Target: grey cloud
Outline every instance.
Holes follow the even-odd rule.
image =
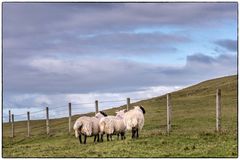
[[[190,41],[190,38],[183,36],[167,34],[159,33],[146,33],[142,34],[130,33],[118,33],[114,34],[112,33],[110,34],[103,34],[91,36],[77,36],[61,38],[48,37],[44,36],[40,36],[33,39],[29,38],[25,38],[15,39],[13,38],[4,40],[4,44],[3,51],[5,58],[14,58],[18,59],[19,57],[24,58],[34,57],[39,55],[44,56],[58,56],[62,54],[71,56],[71,54],[80,56],[83,55],[122,55],[134,55],[155,54],[174,53],[177,49],[172,45],[186,43]]]
[[[200,53],[198,53],[196,54],[187,56],[187,65],[190,66],[193,64],[199,63],[202,64],[211,64],[216,61],[214,58]]]
[[[110,3],[95,3],[91,4],[87,3],[14,3],[4,3],[3,8],[3,19],[4,37],[13,36],[17,34],[24,36],[31,34],[39,35],[44,34],[58,34],[63,32],[83,34],[96,33],[99,31],[122,31],[139,27],[151,26],[174,25],[188,25],[199,26],[200,24],[217,23],[221,20],[228,19],[236,19],[237,13],[237,3],[141,3],[116,3],[118,4]]]
[[[223,54],[215,57],[209,56],[201,53],[197,53],[192,55],[187,56],[186,63],[183,67],[161,67],[153,69],[151,72],[157,72],[156,77],[158,77],[159,81],[160,84],[169,85],[187,85],[192,84],[209,79],[223,76],[237,74],[237,56],[235,55],[227,55]]]
[[[231,74],[236,74],[237,70],[236,56],[232,55],[222,55],[215,57],[211,57],[201,54],[196,54],[188,57],[185,67],[163,67],[150,64],[138,63],[129,61],[117,60],[105,60],[93,59],[85,62],[80,60],[74,61],[67,61],[60,65],[62,67],[58,73],[58,66],[52,66],[51,63],[47,64],[48,63],[41,63],[37,66],[32,66],[32,67],[21,64],[11,68],[9,65],[8,72],[4,74],[4,92],[33,93],[46,93],[50,94],[65,93],[77,93],[100,92],[124,92],[138,89],[144,87],[160,85],[184,85],[188,84],[209,78]]]
[[[230,51],[234,51],[233,52],[237,51],[237,41],[235,40],[226,39],[222,40],[219,40],[215,42],[216,44]]]
[[[151,34],[142,34],[125,33],[143,27],[158,27],[175,25],[186,26],[201,26],[207,24],[218,23],[220,18],[223,21],[227,19],[236,20],[236,15],[237,3],[3,3],[3,49],[4,57],[14,57],[17,59],[30,56],[42,55],[43,56],[57,56],[61,55],[66,56],[66,53],[76,53],[79,55],[84,54],[86,55],[99,53],[101,55],[110,53],[117,54],[134,54],[138,55],[143,53],[156,54],[174,52],[178,49],[174,45],[178,43],[186,42],[190,39],[182,35],[165,35],[161,33]],[[95,38],[82,39],[79,37],[95,35]]]

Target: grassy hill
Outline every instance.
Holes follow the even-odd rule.
[[[23,132],[17,134],[14,139],[9,138],[9,124],[3,124],[3,147],[2,151],[3,157],[238,157],[237,144],[237,84],[238,86],[237,75],[205,81],[198,84],[172,93],[172,103],[173,107],[172,120],[172,130],[169,136],[166,133],[166,96],[162,96],[138,102],[132,105],[142,104],[146,109],[145,120],[145,124],[138,140],[132,140],[128,131],[126,140],[117,140],[115,135],[114,140],[110,142],[105,141],[102,143],[93,144],[93,137],[87,139],[87,145],[80,145],[78,141],[74,136],[74,132],[68,136],[68,118],[55,119],[50,121],[51,129],[51,134],[46,137],[44,125],[46,121],[31,121],[32,131],[32,136],[29,138],[26,137],[26,128],[22,128],[23,125],[26,126],[26,122],[17,122],[16,127],[16,132]],[[222,131],[220,134],[215,132],[215,96],[217,87],[222,90]],[[110,109],[105,111],[109,114],[114,114],[116,109]],[[80,115],[75,115],[72,121],[74,122]],[[122,106],[119,108],[124,108],[127,106]],[[89,113],[90,116],[95,113]],[[42,125],[42,128],[37,127]]]

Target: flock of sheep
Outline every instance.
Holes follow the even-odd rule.
[[[144,117],[145,111],[143,107],[144,106],[135,106],[132,110],[126,111],[125,109],[116,112],[116,116],[109,116],[105,113],[101,111],[96,114],[95,116],[91,117],[87,116],[83,116],[77,119],[73,127],[74,131],[75,129],[75,134],[76,138],[79,138],[79,142],[82,143],[82,135],[84,136],[84,141],[83,143],[86,144],[86,139],[90,136],[94,136],[94,142],[103,142],[103,135],[106,134],[107,136],[107,140],[111,139],[112,141],[112,135],[117,135],[117,136],[119,140],[119,135],[121,135],[121,140],[125,139],[125,133],[128,129],[132,131],[132,138],[138,138],[139,136],[139,132],[142,128],[144,124]]]

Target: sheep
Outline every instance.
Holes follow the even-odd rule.
[[[114,119],[114,134],[117,134],[119,140],[119,133],[121,136],[122,141],[124,138],[125,140],[126,125],[124,123],[124,115],[126,110],[124,109],[125,110],[116,111],[116,115]]]
[[[135,106],[134,109],[130,110],[124,114],[123,119],[124,119],[124,123],[126,126],[127,130],[131,130],[132,132],[132,139],[137,138],[139,137],[139,133],[137,132],[143,128],[144,122],[144,114],[146,113],[144,108],[142,107],[144,106]]]
[[[94,134],[94,142],[96,142],[96,137],[98,142],[99,140],[99,123],[100,119],[107,115],[103,112],[100,111],[100,112],[95,115],[95,117],[93,117],[83,116],[77,119],[73,127],[74,131],[75,129],[75,134],[76,138],[79,138],[79,141],[81,145],[82,141],[81,135],[84,135],[84,144],[86,144],[86,140],[88,136],[93,136]]]
[[[112,141],[112,135],[114,131],[114,120],[112,120],[116,117],[114,116],[106,116],[108,117],[104,117],[100,119],[99,124],[100,129],[101,141],[103,141],[103,134],[105,134],[106,132],[107,136],[107,141],[109,141],[109,136]]]
[[[126,110],[122,110],[117,112],[116,111],[117,115],[115,116],[108,116],[101,119],[99,123],[100,128],[101,140],[102,142],[103,140],[103,134],[107,133],[107,141],[109,141],[109,136],[110,138],[111,141],[112,139],[112,135],[115,134],[118,136],[118,140],[119,138],[119,133],[121,136],[122,141],[124,138],[125,140],[125,135],[126,127],[123,120],[124,111]]]

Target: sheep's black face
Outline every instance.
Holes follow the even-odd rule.
[[[141,106],[139,106],[143,113],[144,115],[146,113],[144,108]]]
[[[106,117],[108,115],[102,111],[99,112]]]

